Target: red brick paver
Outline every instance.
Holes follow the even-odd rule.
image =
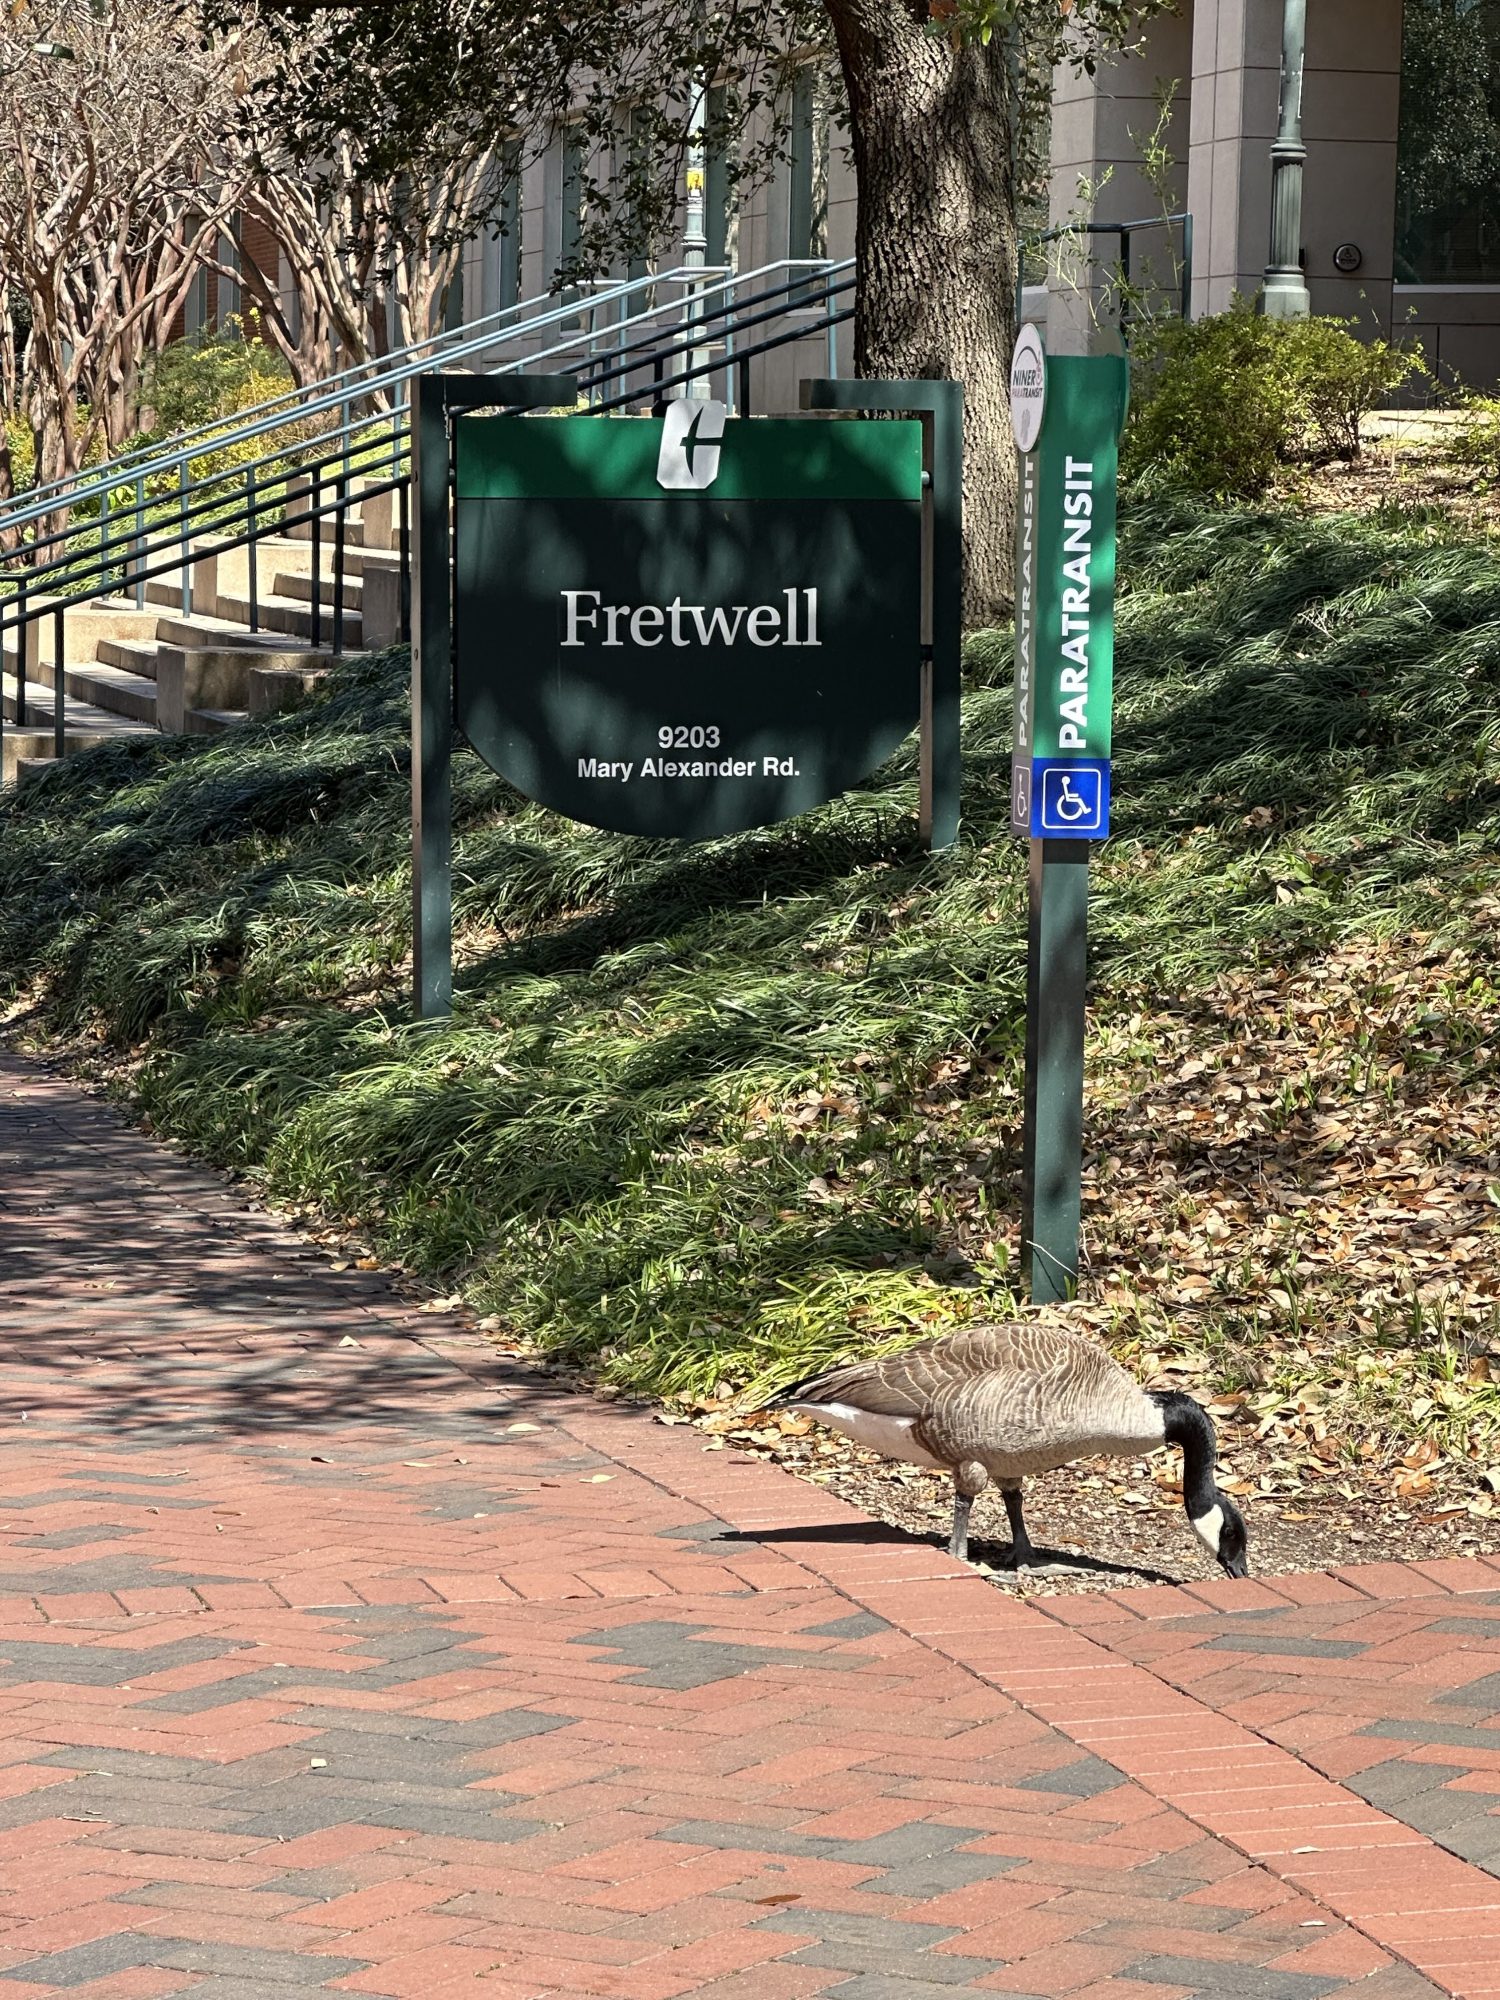
[[[720,2000],[926,2000],[952,1990],[1099,2000],[1304,2000],[1500,1994],[1500,1736],[1488,1677],[1500,1673],[1500,1571],[1447,1563],[1309,1578],[1018,1603],[944,1555],[775,1470],[616,1406],[565,1395],[444,1317],[400,1306],[372,1273],[336,1272],[226,1188],[40,1070],[0,1054],[0,2000],[43,1994],[281,2000],[310,1989],[426,2000],[709,1994]]]

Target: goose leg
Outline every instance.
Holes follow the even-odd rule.
[[[965,1461],[955,1466],[953,1472],[955,1495],[953,1528],[948,1551],[956,1560],[967,1560],[968,1527],[973,1501],[989,1482],[989,1473],[980,1461]]]
[[[1033,1563],[1035,1559],[1035,1552],[1024,1522],[1020,1484],[1001,1489],[1011,1531],[1014,1566],[1018,1569]]]

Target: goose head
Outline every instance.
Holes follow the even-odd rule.
[[[1216,1459],[1216,1437],[1211,1420],[1195,1398],[1178,1391],[1148,1391],[1160,1412],[1165,1442],[1179,1446],[1183,1454],[1183,1490],[1185,1509],[1192,1529],[1231,1578],[1248,1578],[1247,1531],[1243,1517],[1233,1500],[1219,1488],[1213,1476]]]
[[[1245,1578],[1249,1575],[1247,1530],[1242,1514],[1230,1497],[1215,1487],[1213,1503],[1201,1513],[1195,1513],[1189,1507],[1189,1521],[1194,1532],[1231,1578]]]

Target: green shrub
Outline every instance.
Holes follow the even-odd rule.
[[[1158,319],[1137,331],[1132,356],[1132,408],[1123,447],[1123,470],[1132,475],[1158,465],[1187,488],[1214,499],[1252,499],[1264,494],[1300,425],[1300,406],[1289,350],[1279,323],[1262,318],[1249,300],[1237,299],[1229,311],[1192,322]]]
[[[1448,434],[1448,452],[1456,463],[1486,475],[1492,480],[1500,473],[1500,398],[1470,395],[1459,405],[1459,420]]]
[[[1314,447],[1330,456],[1356,460],[1362,451],[1361,421],[1373,410],[1385,406],[1392,395],[1416,377],[1428,374],[1420,347],[1394,347],[1385,340],[1361,340],[1349,331],[1350,323],[1324,316],[1278,324],[1291,353],[1293,373],[1302,401],[1302,417]]]
[[[162,438],[231,416],[288,390],[293,384],[285,359],[264,341],[246,339],[221,331],[201,340],[176,340],[151,362],[144,376],[141,394],[142,413],[153,418],[143,437]]]
[[[1419,349],[1357,339],[1346,322],[1322,317],[1303,321],[1267,320],[1250,300],[1239,296],[1227,312],[1189,323],[1174,319],[1156,320],[1137,332],[1132,355],[1132,413],[1124,444],[1124,467],[1132,475],[1156,465],[1193,491],[1218,500],[1258,498],[1267,491],[1280,464],[1303,455],[1359,456],[1362,419],[1425,368]]]
[[[13,489],[18,492],[32,484],[35,476],[35,450],[33,436],[29,425],[19,417],[4,418],[5,440],[9,448]]]
[[[168,444],[182,432],[206,428],[207,434],[189,461],[189,477],[200,482],[260,459],[271,450],[302,443],[315,434],[318,426],[289,412],[281,424],[263,437],[220,445],[216,438],[233,430],[245,412],[290,390],[294,385],[285,359],[266,343],[222,331],[200,340],[175,342],[154,361],[142,385],[142,410],[153,417],[153,427],[138,434],[133,451]],[[152,500],[167,498],[175,491],[177,474],[173,470],[148,480],[147,495]]]

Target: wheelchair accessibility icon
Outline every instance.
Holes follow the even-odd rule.
[[[1103,832],[1107,800],[1103,771],[1096,765],[1045,767],[1041,773],[1039,832],[1044,835],[1068,837],[1095,837]]]

